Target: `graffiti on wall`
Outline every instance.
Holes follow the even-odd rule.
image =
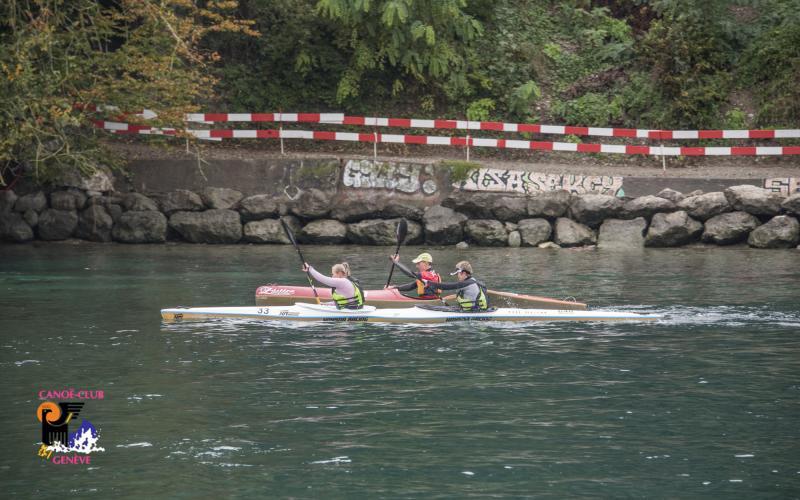
[[[800,193],[800,178],[772,178],[764,180],[764,188],[788,196],[796,193]]]
[[[355,188],[386,189],[411,194],[421,192],[427,195],[435,194],[438,189],[434,176],[434,171],[432,165],[424,165],[389,162],[377,162],[370,160],[350,160],[346,163],[343,173],[343,184],[348,187]]]
[[[530,194],[540,191],[548,191],[564,189],[576,194],[592,193],[619,196],[624,196],[622,177],[608,176],[596,176],[563,174],[552,174],[492,168],[482,168],[473,170],[465,181],[454,183],[452,187],[474,191],[511,192]]]

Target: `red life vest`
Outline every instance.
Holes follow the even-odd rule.
[[[418,297],[424,299],[437,299],[441,296],[439,290],[431,287],[432,286],[425,286],[422,280],[426,280],[430,282],[441,283],[441,278],[435,270],[430,269],[427,271],[423,271],[419,273],[421,279],[416,280]]]

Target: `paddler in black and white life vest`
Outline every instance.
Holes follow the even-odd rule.
[[[432,285],[432,284],[441,282],[441,276],[432,268],[433,259],[430,253],[424,252],[411,261],[417,266],[417,272],[413,272],[400,262],[399,254],[390,257],[397,267],[406,275],[416,281],[403,285],[395,286],[386,286],[387,289],[396,289],[402,292],[415,291],[418,299],[440,299],[440,294]]]
[[[338,309],[362,309],[364,304],[364,295],[363,290],[358,281],[351,277],[350,267],[348,263],[344,262],[332,266],[331,271],[331,278],[320,273],[307,263],[304,263],[302,270],[307,273],[317,281],[327,286],[331,287],[332,296],[334,303]]]
[[[450,275],[457,275],[459,282],[453,282],[432,284],[433,287],[439,290],[459,290],[456,296],[459,308],[463,311],[475,312],[488,310],[490,307],[487,290],[484,284],[472,276],[472,265],[467,261],[462,261],[456,264],[456,270]]]

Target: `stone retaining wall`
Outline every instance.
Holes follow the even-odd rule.
[[[278,218],[286,220],[303,244],[333,244],[394,245],[396,225],[401,217],[408,220],[407,244],[554,247],[598,246],[608,248],[635,247],[673,247],[701,241],[722,246],[744,242],[756,248],[795,248],[800,241],[800,193],[785,195],[751,185],[732,186],[718,192],[681,194],[668,188],[655,195],[630,198],[601,194],[574,194],[565,190],[541,191],[531,195],[469,191],[457,189],[437,193],[435,177],[418,173],[417,181],[406,184],[407,193],[392,189],[337,189],[333,186],[305,187],[289,193],[246,194],[228,187],[208,187],[195,191],[181,189],[144,194],[136,192],[100,191],[63,186],[49,192],[37,191],[20,196],[9,190],[0,192],[0,238],[12,242],[77,238],[96,242],[153,243],[176,241],[213,244],[220,243],[289,244]]]

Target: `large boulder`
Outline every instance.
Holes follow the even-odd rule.
[[[299,241],[304,243],[319,244],[339,244],[344,243],[347,239],[347,226],[343,223],[339,221],[330,219],[323,219],[311,222],[303,227],[297,236]]]
[[[281,223],[280,219],[265,219],[261,220],[247,222],[243,228],[243,240],[248,242],[255,243],[286,244],[291,243]]]
[[[67,187],[74,187],[86,191],[103,192],[112,191],[114,188],[114,176],[109,168],[102,166],[97,166],[91,174],[87,174],[76,168],[63,169],[58,177],[55,181],[55,185]]]
[[[766,223],[758,227],[751,232],[747,241],[750,246],[758,248],[791,248],[797,245],[800,240],[800,224],[796,218],[789,216],[783,215],[774,217]]]
[[[647,221],[641,216],[631,220],[607,219],[600,226],[598,238],[598,248],[617,249],[643,248],[645,240],[644,233],[647,227]]]
[[[728,245],[738,243],[747,239],[749,233],[760,225],[760,221],[754,216],[746,212],[739,211],[720,214],[709,219],[705,223],[704,231],[700,239],[706,243],[711,243],[719,245]]]
[[[471,218],[476,219],[490,219],[494,216],[493,209],[495,202],[501,195],[490,193],[483,193],[471,191],[455,190],[441,202],[442,206],[450,208]]]
[[[781,207],[788,213],[796,215],[800,215],[800,193],[794,193],[786,198],[781,204]]]
[[[332,207],[332,198],[331,194],[316,188],[311,188],[303,191],[297,199],[292,204],[291,212],[300,217],[307,219],[315,219],[327,216]]]
[[[620,217],[624,219],[634,219],[640,217],[650,220],[655,213],[666,213],[676,211],[676,204],[666,198],[650,195],[635,198],[624,203],[621,212]]]
[[[34,228],[38,226],[39,215],[36,211],[31,209],[25,212],[22,217],[28,225],[32,228]]]
[[[656,196],[666,199],[676,204],[686,197],[680,192],[669,188],[665,188],[660,191]]]
[[[521,239],[521,245],[534,247],[544,242],[549,241],[552,233],[552,228],[548,220],[541,218],[535,218],[533,219],[524,219],[518,222],[518,229]]]
[[[605,219],[616,218],[621,214],[624,204],[622,200],[614,196],[599,194],[585,194],[572,197],[569,210],[572,219],[593,228],[598,227]]]
[[[29,241],[34,238],[34,233],[31,227],[18,212],[12,212],[8,211],[0,214],[0,239],[19,243]]]
[[[50,207],[55,209],[68,211],[77,210],[82,210],[86,202],[87,198],[85,194],[81,191],[73,189],[67,190],[55,191],[50,194]]]
[[[516,222],[527,217],[527,213],[528,199],[523,196],[502,196],[494,199],[493,202],[492,212],[495,219],[505,222]]]
[[[78,221],[77,213],[73,210],[66,210],[46,209],[40,214],[38,222],[37,231],[40,239],[45,240],[64,240],[70,238],[76,229]]]
[[[508,246],[514,248],[520,247],[522,243],[520,232],[517,229],[508,233]]]
[[[205,206],[203,200],[198,194],[188,190],[179,189],[172,192],[152,194],[151,197],[157,204],[161,212],[168,216],[180,211],[199,211],[204,210]]]
[[[368,245],[387,246],[396,245],[397,241],[397,226],[402,219],[375,219],[367,220],[356,223],[352,223],[347,226],[347,237],[350,242],[357,244]],[[405,244],[415,244],[421,242],[422,238],[422,229],[421,225],[413,221],[407,221],[407,235],[405,240]]]
[[[18,197],[14,192],[15,191],[8,189],[10,190],[0,190],[0,216],[5,213],[11,212],[13,209],[15,204]]]
[[[597,242],[597,237],[594,231],[588,226],[567,218],[561,217],[556,220],[553,242],[560,247],[571,247],[593,245]]]
[[[137,211],[141,212],[146,211],[159,211],[159,208],[155,201],[144,195],[139,193],[127,193],[121,200],[122,207],[127,211]]]
[[[424,236],[426,244],[441,245],[449,245],[459,243],[463,238],[463,228],[467,217],[449,208],[438,205],[426,209],[423,218],[424,232]]]
[[[721,192],[712,192],[700,195],[688,197],[684,199],[677,204],[678,208],[687,212],[692,218],[705,221],[717,215],[732,211],[732,208],[725,194]]]
[[[662,213],[656,214],[653,217],[645,239],[645,246],[652,247],[669,247],[680,246],[694,241],[699,237],[703,230],[703,224],[689,216],[686,212],[681,210],[676,212],[666,214]]]
[[[752,185],[741,185],[730,187],[724,190],[724,194],[733,209],[737,211],[744,211],[756,215],[765,215],[769,216],[778,214],[781,210],[781,204],[784,200],[784,196],[778,193]]]
[[[109,242],[112,238],[113,219],[106,209],[101,204],[95,204],[88,207],[80,213],[77,226],[75,233],[76,237],[87,240],[101,242]]]
[[[245,198],[239,202],[239,211],[241,215],[241,219],[245,222],[255,220],[259,220],[267,218],[274,218],[282,214],[283,208],[278,197],[270,194],[260,194]]]
[[[388,218],[404,218],[410,221],[422,222],[426,207],[421,204],[412,204],[407,200],[393,200],[389,199],[385,204],[381,212],[381,216]]]
[[[206,187],[200,194],[203,201],[206,207],[212,209],[234,209],[244,196],[241,192],[230,188],[214,187]]]
[[[343,222],[355,222],[366,219],[386,219],[402,217],[411,220],[421,221],[424,211],[424,201],[404,195],[398,195],[393,192],[384,192],[373,190],[366,191],[362,190],[345,190],[331,208],[330,217]]]
[[[547,218],[552,219],[564,216],[568,211],[572,197],[571,192],[563,190],[545,191],[539,191],[530,196],[527,201],[527,215],[536,218]]]
[[[14,211],[23,213],[29,210],[33,210],[37,212],[40,212],[47,208],[47,199],[42,191],[21,196],[16,199],[14,206]]]
[[[468,241],[481,246],[506,246],[508,242],[508,235],[503,223],[497,220],[483,219],[467,220],[464,231]]]
[[[116,220],[112,230],[112,238],[116,241],[127,243],[161,243],[166,240],[167,226],[167,219],[161,212],[155,211],[129,211],[121,214],[118,220]]]
[[[236,243],[242,238],[242,225],[239,213],[233,210],[214,209],[201,212],[176,212],[169,219],[169,226],[179,234],[184,240],[194,243],[211,243],[215,244]]]

